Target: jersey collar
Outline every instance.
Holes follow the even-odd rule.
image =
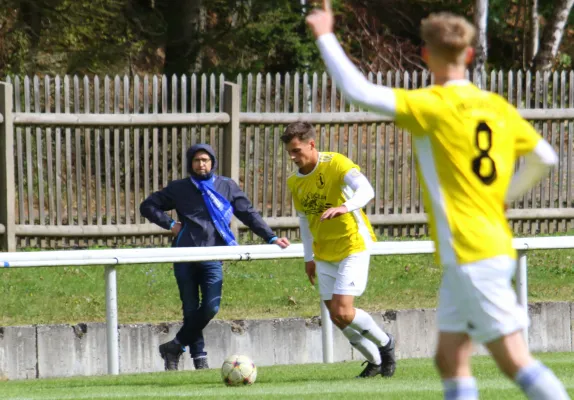
[[[456,80],[451,80],[446,82],[443,86],[447,86],[454,85],[459,86],[466,85],[471,83],[469,80],[465,79],[454,79]]]

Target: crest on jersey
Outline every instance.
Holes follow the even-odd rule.
[[[325,184],[325,178],[323,174],[322,173],[318,173],[316,180],[316,184],[317,188],[322,189],[324,188]]]

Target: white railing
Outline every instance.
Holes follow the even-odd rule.
[[[58,251],[28,252],[10,252],[0,253],[0,266],[10,268],[72,266],[87,265],[105,265],[107,345],[108,357],[108,374],[119,375],[119,354],[116,265],[205,261],[217,260],[226,261],[244,261],[268,259],[303,258],[303,248],[301,244],[295,244],[282,250],[272,245],[259,245],[220,247],[186,248],[164,248]],[[514,239],[514,246],[519,252],[518,266],[516,274],[516,287],[519,303],[527,308],[527,251],[541,249],[574,249],[574,236],[563,237],[519,238]],[[430,241],[389,241],[374,243],[372,251],[372,255],[434,254],[434,244]],[[333,361],[333,327],[324,304],[321,301],[321,312],[323,347],[323,361],[329,363]]]

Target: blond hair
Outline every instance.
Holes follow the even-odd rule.
[[[473,46],[476,33],[475,27],[463,17],[448,12],[432,13],[421,22],[421,37],[429,51],[450,62],[463,62],[464,53],[467,48]]]

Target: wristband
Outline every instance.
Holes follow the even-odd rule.
[[[277,236],[273,236],[268,242],[270,244],[271,244],[276,240],[279,238]]]
[[[174,220],[173,219],[170,225],[170,228],[168,229],[172,229],[173,227],[177,222]]]

